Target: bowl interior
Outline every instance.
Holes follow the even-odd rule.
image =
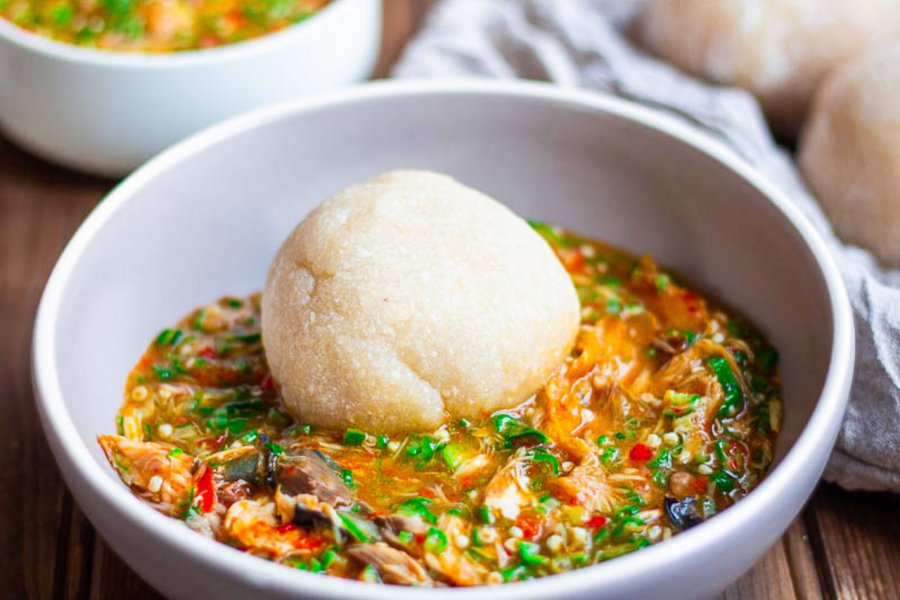
[[[94,436],[113,431],[125,376],[156,332],[197,306],[225,295],[259,291],[270,259],[291,228],[321,200],[345,186],[395,168],[426,168],[445,172],[499,199],[521,215],[562,225],[652,257],[682,273],[689,281],[753,320],[779,349],[785,398],[785,425],[777,446],[779,460],[793,444],[818,401],[829,362],[832,338],[832,314],[825,282],[812,254],[782,214],[755,187],[709,156],[649,127],[616,115],[571,106],[564,100],[498,94],[436,93],[331,103],[311,112],[270,116],[199,151],[186,149],[151,176],[137,177],[118,193],[117,206],[93,231],[64,288],[55,333],[56,364],[64,399],[78,432],[96,460],[106,466]]]

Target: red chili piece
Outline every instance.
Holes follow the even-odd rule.
[[[589,528],[594,528],[598,529],[604,526],[607,522],[607,518],[601,515],[595,515],[588,520],[586,524]]]
[[[631,448],[629,455],[629,459],[637,461],[647,461],[651,459],[653,455],[653,451],[647,446],[641,443],[638,443]]]
[[[205,467],[197,482],[197,492],[195,497],[196,501],[202,512],[207,513],[212,511],[216,502],[216,495],[212,478],[212,469]]]
[[[288,522],[276,528],[276,532],[280,534],[285,534],[289,533],[294,530],[297,529],[297,525],[291,522]]]

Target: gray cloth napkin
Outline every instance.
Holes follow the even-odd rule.
[[[642,53],[631,44],[624,33],[643,0],[441,0],[435,3],[418,35],[407,48],[393,74],[398,77],[452,77],[521,78],[551,81],[563,86],[587,88],[611,93],[679,115],[694,125],[725,141],[733,150],[764,173],[787,194],[823,234],[837,260],[850,293],[855,316],[857,356],[851,403],[825,477],[849,489],[900,491],[900,271],[881,270],[867,251],[842,244],[835,236],[825,216],[803,184],[788,154],[774,144],[755,100],[743,91],[704,84]]]

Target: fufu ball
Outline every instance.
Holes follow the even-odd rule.
[[[343,191],[321,204],[297,226],[282,245],[269,268],[262,299],[263,341],[270,368],[281,388],[287,410],[303,422],[328,429],[361,428],[376,434],[435,429],[451,419],[477,419],[526,400],[567,357],[579,328],[580,306],[572,281],[548,244],[521,218],[491,198],[444,175],[423,171],[396,171]]]

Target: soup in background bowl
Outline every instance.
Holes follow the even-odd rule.
[[[86,0],[93,9],[111,18],[109,28],[104,17],[90,16],[86,30],[74,12],[62,11],[65,30],[77,37],[79,31],[88,31],[82,45],[63,42],[32,32],[0,16],[0,80],[9,84],[0,85],[0,131],[28,151],[67,167],[109,177],[121,177],[156,153],[204,127],[249,110],[358,82],[370,76],[377,59],[381,37],[381,0],[332,0],[304,21],[240,42],[193,50],[261,29],[247,17],[214,17],[209,24],[184,16],[186,36],[178,38],[178,29],[165,28],[158,37],[149,36],[142,13],[182,0],[111,0],[107,2]],[[204,0],[191,7],[208,7],[212,12],[234,11],[234,6],[257,6],[251,1],[230,7],[215,0]],[[298,6],[322,5],[316,0],[291,0],[271,6],[291,7],[299,18]],[[54,7],[71,5],[33,0],[52,14]],[[25,0],[0,0],[9,12]],[[112,15],[110,6],[120,9],[123,16]],[[205,28],[219,33],[205,38]]]
[[[224,124],[169,151],[125,181],[87,220],[62,256],[45,290],[35,329],[35,379],[40,413],[55,455],[75,497],[104,537],[140,575],[170,597],[384,598],[486,597],[497,593],[489,587],[416,589],[368,584],[289,569],[200,536],[146,505],[121,484],[96,442],[120,406],[122,377],[165,325],[226,292],[242,298],[261,289],[266,268],[288,230],[324,198],[352,183],[399,166],[442,171],[497,198],[518,213],[655,257],[715,303],[746,317],[778,351],[783,417],[770,473],[746,496],[716,516],[662,542],[607,562],[552,576],[504,584],[519,598],[691,598],[712,596],[742,574],[776,541],[814,489],[833,444],[846,403],[852,366],[852,316],[837,270],[812,226],[770,185],[722,146],[674,119],[614,98],[533,84],[404,83],[376,85],[264,111]]]

